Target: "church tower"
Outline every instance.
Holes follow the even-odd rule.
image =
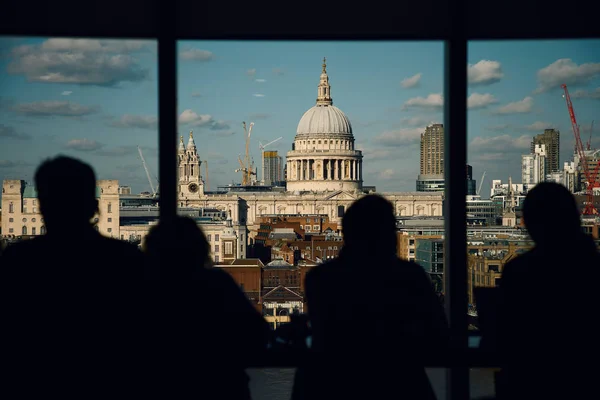
[[[180,206],[185,206],[188,200],[197,200],[204,195],[204,184],[200,174],[201,162],[199,158],[193,136],[193,132],[191,130],[187,146],[184,147],[183,136],[180,137],[180,141],[178,149],[178,163],[179,185],[179,200]]]

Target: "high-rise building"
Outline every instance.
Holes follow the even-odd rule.
[[[555,129],[545,129],[544,133],[534,136],[531,145],[531,153],[534,153],[536,145],[545,145],[546,153],[546,173],[558,172],[560,169],[559,157],[560,149],[560,132]]]
[[[433,124],[425,128],[425,133],[421,134],[420,149],[420,174],[425,175],[443,175],[444,171],[444,129],[443,124]]]
[[[284,180],[282,167],[283,167],[282,157],[278,155],[278,151],[264,151],[263,162],[263,175],[264,184],[268,186],[273,185],[279,185]]]
[[[445,186],[444,181],[444,131],[443,124],[430,124],[421,135],[420,146],[420,172],[416,184],[416,191],[443,191]]]
[[[473,173],[471,164],[466,166],[466,170],[467,178],[466,176],[467,182],[467,195],[476,195],[476,180],[473,179]]]
[[[548,163],[547,160],[546,146],[543,144],[536,144],[531,154],[522,155],[522,183],[527,190],[532,189],[537,184],[545,180],[547,173],[546,168]]]

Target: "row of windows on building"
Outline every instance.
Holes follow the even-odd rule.
[[[33,227],[31,228],[31,232],[30,234],[27,226],[23,226],[21,230],[21,235],[37,235],[38,233],[37,231],[37,227]],[[46,229],[44,225],[40,226],[40,230],[39,234],[43,235],[46,234]],[[14,234],[14,228],[10,227],[9,228],[9,234]]]
[[[37,200],[33,199],[32,202],[32,207],[33,207],[32,211],[33,213],[37,213]],[[22,203],[23,205],[23,213],[27,213],[27,200],[24,198]],[[12,202],[10,203],[9,204],[9,213],[14,213],[14,203]],[[108,213],[112,213],[112,203],[108,203],[107,207],[107,211]]]

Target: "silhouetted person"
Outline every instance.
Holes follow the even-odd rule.
[[[312,329],[312,347],[322,360],[299,370],[294,389],[296,398],[317,399],[368,399],[373,398],[434,399],[435,395],[422,365],[410,358],[424,353],[447,349],[449,338],[448,326],[442,305],[436,295],[431,281],[421,266],[397,258],[397,238],[394,212],[392,204],[379,195],[367,195],[351,205],[342,219],[344,246],[338,258],[315,267],[308,273],[305,280],[308,315]]]
[[[104,280],[139,280],[143,277],[141,259],[141,253],[132,245],[123,241],[106,237],[97,232],[91,220],[98,211],[98,201],[96,197],[96,177],[92,167],[74,158],[59,156],[41,163],[34,176],[40,209],[47,234],[9,245],[4,251],[2,276],[7,279],[59,280],[63,285],[67,280],[74,283],[86,278],[95,281]],[[106,219],[112,216],[100,214],[98,218]],[[112,206],[118,208],[118,202]]]
[[[503,358],[504,368],[501,373],[498,390],[499,397],[509,399],[529,399],[538,398],[575,399],[597,397],[595,364],[598,359],[599,349],[596,330],[592,328],[598,315],[597,296],[597,273],[600,269],[600,256],[592,239],[582,231],[579,211],[574,197],[564,186],[554,183],[539,183],[527,194],[523,208],[524,223],[535,244],[533,249],[507,263],[503,270],[499,291],[500,306],[496,337],[499,353]]]
[[[157,383],[156,392],[167,398],[190,397],[205,399],[250,399],[249,380],[244,368],[266,348],[270,331],[267,323],[230,275],[217,267],[212,266],[209,243],[195,221],[186,217],[176,217],[173,222],[154,226],[145,239],[144,247],[155,288],[147,295],[148,325],[146,331],[169,351],[159,352],[160,358],[156,359],[158,377],[148,382]]]
[[[0,279],[3,286],[3,333],[7,354],[3,361],[11,365],[8,369],[13,376],[3,378],[24,396],[88,397],[83,393],[106,396],[120,386],[123,393],[123,376],[133,377],[134,371],[122,371],[128,364],[128,352],[132,350],[135,309],[135,283],[142,280],[143,257],[138,248],[119,240],[105,237],[95,230],[91,220],[98,209],[95,174],[90,166],[73,158],[59,156],[41,163],[35,174],[35,184],[47,234],[8,245],[3,253]],[[100,214],[99,218],[106,219],[107,215]]]

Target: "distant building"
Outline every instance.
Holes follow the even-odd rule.
[[[271,185],[280,185],[284,183],[283,164],[282,157],[278,155],[278,151],[264,151],[263,156],[263,177],[264,185],[270,186]]]
[[[37,191],[34,185],[23,180],[4,180],[2,191],[2,235],[6,237],[21,237],[26,238],[46,234],[46,229],[43,216],[40,211]],[[99,212],[92,219],[97,230],[104,235],[110,237],[119,237],[119,226],[120,212],[119,207],[118,180],[97,180],[96,197],[98,201]]]
[[[467,165],[466,168],[467,189],[467,195],[477,195],[476,180],[473,179],[473,170],[471,165]]]
[[[417,192],[427,192],[444,191],[444,129],[443,124],[432,124],[426,127],[425,132],[421,134],[420,145],[420,169],[416,184],[416,188]]]
[[[546,144],[536,144],[531,154],[522,155],[522,183],[526,190],[530,190],[539,183],[545,181],[547,173],[546,167],[547,163],[547,159]]]
[[[560,132],[555,129],[545,129],[544,133],[536,135],[531,142],[531,153],[535,153],[535,145],[545,145],[547,161],[546,162],[546,169],[547,173],[558,172],[560,169],[559,157],[560,153]]]
[[[130,186],[119,186],[118,189],[118,194],[121,195],[131,195],[132,191]]]

